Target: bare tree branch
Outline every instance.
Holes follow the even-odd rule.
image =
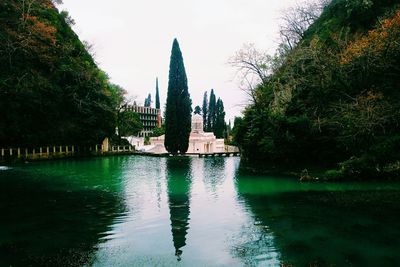
[[[281,18],[280,33],[281,37],[281,41],[287,45],[292,50],[304,36],[305,31],[318,19],[322,12],[324,7],[331,1],[329,0],[318,0],[316,1],[308,1],[297,3],[296,6],[286,9],[283,14]]]

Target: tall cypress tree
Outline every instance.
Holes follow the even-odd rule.
[[[214,132],[215,119],[216,107],[216,97],[214,93],[214,91],[212,88],[210,95],[209,105],[208,109],[207,126],[207,131],[212,132]]]
[[[186,153],[189,145],[189,138],[191,130],[191,116],[192,110],[191,106],[192,102],[188,90],[187,79],[182,54],[177,39],[174,39],[171,54],[169,70],[169,77],[166,110],[165,139],[164,143],[167,151],[174,154],[181,153]]]
[[[203,124],[203,130],[206,131],[207,131],[207,124],[208,108],[208,100],[207,91],[204,92],[202,108]]]
[[[156,79],[156,98],[155,107],[156,109],[160,109],[160,100],[159,93],[158,80],[158,76]]]
[[[224,138],[227,139],[230,137],[232,130],[231,121],[230,119],[228,125],[225,126],[225,129]]]
[[[151,101],[152,103],[151,99],[151,95],[150,93],[146,99],[145,98],[144,105],[146,107],[151,107]]]
[[[217,138],[222,138],[224,137],[225,125],[225,114],[223,102],[219,97],[216,106],[216,117],[215,121],[214,132]]]

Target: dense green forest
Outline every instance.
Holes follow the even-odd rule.
[[[260,162],[275,167],[290,167],[300,169],[314,167],[328,170],[322,175],[326,178],[387,178],[398,177],[400,173],[400,40],[400,14],[399,1],[391,0],[335,0],[321,4],[319,12],[317,5],[299,6],[284,15],[285,23],[281,29],[282,43],[274,56],[265,55],[251,46],[237,53],[231,63],[246,75],[252,74],[258,78],[258,83],[247,90],[253,102],[245,109],[243,117],[235,119],[235,125],[233,131],[235,142],[240,146],[243,155],[247,160]]]
[[[110,136],[114,133],[117,120],[117,110],[123,99],[123,91],[120,87],[110,84],[107,75],[97,67],[89,51],[88,45],[80,41],[78,37],[71,28],[73,21],[66,12],[59,12],[53,2],[49,0],[1,0],[0,6],[0,146],[28,146],[52,144],[93,144],[101,142],[105,136]]]

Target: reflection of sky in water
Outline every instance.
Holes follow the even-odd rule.
[[[126,166],[136,166],[129,171],[123,171],[123,176],[126,206],[129,211],[126,217],[122,221],[118,221],[113,225],[106,242],[100,245],[96,258],[95,265],[100,266],[123,265],[157,265],[165,266],[179,264],[185,266],[201,266],[208,265],[229,266],[252,262],[257,254],[256,261],[270,265],[279,263],[278,254],[274,252],[272,235],[267,233],[263,227],[257,226],[244,208],[243,202],[238,201],[234,180],[239,161],[237,158],[223,158],[207,159],[191,158],[182,160],[187,162],[179,163],[179,159],[151,159],[144,161],[132,158],[132,163]],[[180,250],[180,255],[176,256],[176,249]]]
[[[240,158],[153,158],[134,156],[87,159],[76,161],[58,161],[21,165],[0,172],[0,214],[5,215],[0,222],[0,266],[23,265],[30,263],[52,262],[76,265],[115,266],[278,266],[282,263],[295,266],[308,266],[315,263],[322,265],[335,264],[339,266],[351,262],[355,266],[364,266],[370,264],[392,266],[399,266],[400,226],[396,215],[400,213],[399,200],[399,183],[300,183],[295,179],[270,175],[254,175],[239,171]]]
[[[10,170],[13,168],[6,166],[0,166],[0,171],[5,171]]]

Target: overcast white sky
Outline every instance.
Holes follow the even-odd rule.
[[[213,88],[217,96],[224,101],[228,120],[239,115],[247,99],[244,93],[240,90],[238,81],[234,80],[235,70],[226,63],[245,43],[253,43],[259,48],[273,52],[277,46],[279,18],[282,10],[295,4],[296,0],[158,0],[143,1],[132,0],[64,0],[64,4],[59,7],[60,10],[67,10],[76,23],[74,29],[81,39],[93,45],[96,60],[102,69],[108,73],[112,82],[120,85],[128,91],[131,96],[137,96],[137,103],[142,103],[149,92],[155,98],[155,80],[158,76],[162,106],[165,102],[168,81],[169,61],[173,38],[178,38],[183,55],[193,107],[197,105],[201,106],[204,91]]]

